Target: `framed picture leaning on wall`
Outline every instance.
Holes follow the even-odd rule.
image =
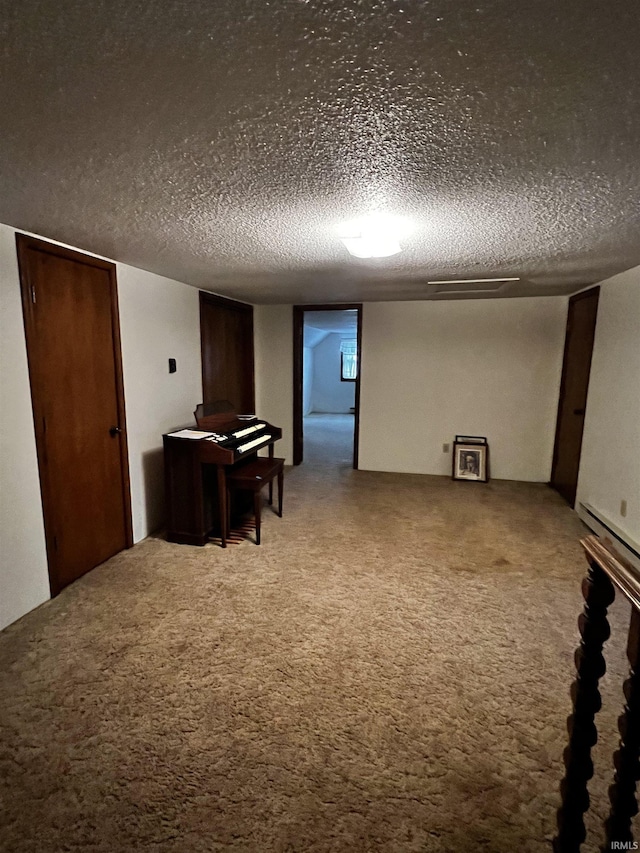
[[[467,480],[479,482],[488,482],[488,445],[485,440],[478,437],[467,437],[457,436],[453,446],[453,468],[452,479],[457,480]],[[459,438],[467,438],[472,440],[457,441]]]
[[[478,436],[455,435],[455,443],[465,443],[482,444],[486,445],[487,441],[486,437]]]

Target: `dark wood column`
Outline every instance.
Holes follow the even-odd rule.
[[[615,777],[609,791],[611,810],[605,824],[605,842],[601,853],[622,849],[633,849],[632,819],[638,812],[636,785],[640,777],[640,571],[617,553],[610,542],[591,535],[581,541],[589,564],[589,573],[583,582],[584,610],[578,622],[582,640],[575,656],[578,677],[572,686],[573,713],[568,721],[569,743],[564,753],[565,775],[561,785],[561,805],[557,815],[558,832],[553,841],[553,853],[578,853],[586,837],[584,815],[589,807],[588,783],[594,772],[591,750],[598,737],[595,719],[601,705],[598,683],[606,669],[603,646],[610,632],[606,611],[618,591],[631,602],[632,610],[627,649],[631,670],[623,686],[626,703],[618,722],[621,739],[614,757]]]
[[[602,706],[598,684],[607,667],[602,653],[603,645],[611,633],[607,618],[607,608],[613,602],[615,595],[613,586],[605,572],[594,562],[590,564],[589,572],[582,585],[582,591],[585,602],[584,610],[578,621],[582,641],[575,655],[577,677],[572,686],[573,713],[568,720],[569,743],[564,753],[566,773],[561,785],[562,805],[558,812],[558,834],[554,841],[554,853],[577,853],[586,837],[584,814],[589,808],[588,782],[594,770],[591,758],[591,749],[597,741],[595,716]]]
[[[612,850],[611,842],[632,842],[631,820],[638,812],[638,805],[636,797],[636,784],[640,776],[640,611],[633,609],[631,619],[627,652],[631,667],[630,674],[624,685],[625,708],[618,722],[621,738],[619,747],[614,756],[615,775],[613,783],[609,790],[611,809],[610,814],[605,824],[606,834],[606,842],[602,852]]]

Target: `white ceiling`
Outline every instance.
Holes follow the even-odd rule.
[[[312,328],[331,333],[338,333],[343,336],[350,335],[356,336],[357,326],[357,313],[355,309],[353,310],[338,310],[304,311],[304,329]]]
[[[0,221],[217,292],[255,303],[458,298],[429,289],[427,280],[519,275],[525,282],[476,296],[565,293],[640,263],[640,97],[638,0],[611,0],[602,3],[549,0],[270,0],[92,0],[0,0],[0,116]],[[400,255],[363,262],[350,257],[335,233],[336,224],[373,209],[410,217],[416,227]]]
[[[342,339],[357,338],[357,311],[353,310],[339,310],[305,311],[304,316],[303,333],[304,345],[311,348],[315,347],[330,334],[335,333],[340,334]]]

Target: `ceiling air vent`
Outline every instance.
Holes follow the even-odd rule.
[[[514,278],[502,278],[498,279],[459,280],[445,281],[429,281],[428,286],[429,292],[434,295],[440,294],[455,295],[494,293],[501,291],[507,285],[520,279]]]
[[[504,287],[504,283],[488,285],[489,284],[459,284],[454,281],[448,284],[429,285],[429,292],[433,294],[446,293],[450,295],[456,293],[464,294],[471,293],[480,293],[500,291]]]

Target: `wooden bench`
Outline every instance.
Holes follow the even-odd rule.
[[[282,518],[283,496],[283,478],[284,458],[272,458],[256,457],[245,464],[232,469],[227,474],[226,480],[229,499],[232,491],[252,491],[254,495],[254,509],[256,528],[256,544],[259,545],[261,540],[261,491],[264,486],[269,485],[269,505],[273,504],[273,481],[277,476],[278,490],[278,516]],[[230,498],[226,503],[230,508],[231,502]]]

